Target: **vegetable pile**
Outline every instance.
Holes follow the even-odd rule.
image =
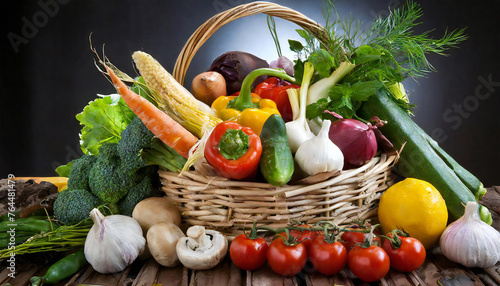
[[[138,258],[152,256],[161,266],[172,267],[181,264],[190,269],[201,270],[213,268],[227,255],[229,241],[221,232],[198,225],[183,225],[182,215],[169,198],[162,196],[158,170],[177,172],[193,170],[203,175],[217,175],[232,180],[266,182],[274,189],[317,174],[337,175],[346,170],[362,166],[383,152],[398,152],[396,173],[408,182],[418,182],[422,188],[409,187],[405,190],[420,197],[421,210],[440,208],[440,228],[427,236],[414,230],[422,229],[422,224],[415,226],[407,216],[392,217],[395,204],[406,208],[408,201],[389,194],[381,200],[380,221],[384,234],[380,235],[375,225],[367,227],[362,223],[350,228],[342,228],[330,222],[321,222],[314,226],[296,225],[273,231],[277,234],[269,245],[257,232],[269,228],[254,226],[249,235],[239,235],[229,245],[229,254],[234,264],[244,270],[255,270],[266,263],[279,275],[293,276],[301,272],[308,260],[323,275],[333,275],[347,267],[353,275],[366,282],[378,281],[391,269],[408,272],[418,269],[425,260],[425,250],[435,246],[442,232],[441,245],[446,256],[462,264],[484,267],[495,264],[500,256],[492,256],[487,263],[465,260],[468,253],[458,251],[462,246],[450,242],[466,219],[460,219],[444,231],[448,218],[453,221],[465,215],[477,219],[477,229],[470,229],[463,243],[471,246],[480,232],[498,232],[488,228],[492,218],[488,210],[477,203],[485,191],[480,181],[456,162],[411,119],[411,105],[402,84],[404,79],[421,77],[434,70],[425,57],[430,53],[441,54],[465,40],[464,30],[454,30],[437,39],[430,37],[430,32],[415,34],[413,29],[422,13],[420,6],[410,1],[384,18],[379,18],[364,32],[350,20],[342,20],[331,3],[327,1],[325,32],[327,37],[318,40],[307,30],[296,30],[303,41],[289,40],[290,49],[297,54],[293,61],[283,56],[278,43],[278,58],[268,64],[266,60],[242,51],[230,51],[216,58],[210,66],[193,79],[191,91],[184,87],[151,55],[141,51],[134,52],[131,56],[140,75],[134,79],[122,72],[105,57],[96,56],[99,69],[112,83],[118,93],[97,98],[75,117],[81,122],[81,147],[85,155],[56,169],[60,175],[68,178],[66,188],[59,193],[54,205],[54,216],[28,218],[25,235],[14,238],[18,254],[48,251],[73,251],[74,264],[69,268],[74,273],[88,262],[99,273],[121,272]],[[469,249],[477,255],[486,248],[497,254],[499,250],[486,240]],[[33,283],[57,283],[50,271],[42,278],[33,278]],[[436,206],[425,195],[428,186],[442,204]],[[276,40],[276,27],[272,18],[267,18],[271,33]],[[62,267],[67,263],[62,259],[52,267]],[[405,225],[397,220],[407,221],[408,229],[396,229]],[[5,249],[0,251],[0,258],[8,254]],[[421,220],[432,219],[422,215]]]

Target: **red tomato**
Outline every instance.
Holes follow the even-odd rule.
[[[235,265],[241,269],[246,270],[255,270],[261,267],[266,261],[266,257],[268,246],[265,240],[261,237],[254,239],[249,238],[244,234],[242,234],[233,239],[230,246],[230,255],[231,259]]]
[[[357,277],[362,280],[366,282],[372,282],[377,281],[381,279],[389,272],[390,266],[390,261],[389,257],[385,251],[380,247],[373,245],[366,248],[361,247],[360,245],[355,245],[348,255],[348,265],[352,273]]]
[[[301,243],[293,245],[286,245],[282,237],[276,237],[269,246],[267,253],[267,258],[269,266],[278,274],[286,276],[293,276],[301,272],[305,265],[307,260],[307,254],[306,247]]]
[[[351,231],[353,232],[347,231],[349,232],[344,232],[341,237],[341,239],[343,242],[343,244],[348,252],[357,244],[363,243],[366,239],[369,234],[370,233],[365,233],[357,232]],[[373,241],[376,244],[380,244],[380,238],[374,236]]]
[[[326,238],[322,235],[317,235],[314,239],[308,248],[309,259],[313,265],[315,269],[319,272],[325,275],[333,275],[337,273],[344,268],[347,262],[347,253],[346,249],[342,243],[340,242],[329,243],[324,240]]]
[[[394,249],[391,245],[390,240],[386,239],[382,246],[385,251],[389,255],[391,267],[398,271],[403,272],[409,272],[413,271],[417,269],[424,263],[426,256],[426,251],[424,246],[418,239],[410,237],[400,237],[401,241],[401,247]]]

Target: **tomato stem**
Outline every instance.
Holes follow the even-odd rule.
[[[245,232],[246,237],[250,239],[256,239],[258,238],[257,231],[257,225],[256,227],[257,221],[254,221],[253,225],[250,231],[250,232],[248,236]]]

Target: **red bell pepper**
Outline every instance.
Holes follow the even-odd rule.
[[[251,128],[245,127],[235,122],[229,121],[225,121],[218,124],[213,130],[206,142],[204,153],[206,161],[216,170],[219,175],[230,179],[243,180],[251,179],[255,176],[257,172],[262,151],[262,145],[259,136],[253,132]]]
[[[275,102],[282,117],[285,122],[292,121],[293,119],[293,114],[286,90],[290,88],[300,88],[300,86],[296,85],[284,80],[282,80],[276,77],[269,77],[269,78],[257,85],[254,92],[258,94],[261,98],[265,98],[273,100]]]

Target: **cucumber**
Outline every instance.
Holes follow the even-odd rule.
[[[289,182],[294,172],[294,161],[292,153],[288,143],[286,128],[283,120],[280,115],[273,114],[264,123],[260,136],[262,147],[262,153],[260,161],[260,171],[268,183],[277,186],[282,186]]]
[[[62,258],[51,266],[50,266],[44,276],[40,277],[35,276],[30,279],[32,286],[36,286],[48,284],[55,284],[67,278],[76,274],[82,268],[87,265],[87,261],[84,253],[84,249],[80,250]]]
[[[408,177],[420,179],[431,183],[441,194],[446,203],[448,210],[450,219],[455,220],[459,218],[464,214],[465,206],[468,201],[476,201],[475,195],[472,192],[442,158],[440,154],[436,153],[435,147],[429,144],[428,136],[411,118],[408,114],[397,105],[391,94],[383,90],[368,98],[362,105],[358,111],[358,115],[365,120],[369,120],[372,116],[376,116],[382,120],[388,121],[384,126],[380,127],[380,131],[393,143],[395,148],[399,150],[404,146],[397,163],[395,167],[398,174],[404,177]],[[491,215],[487,208],[483,206],[480,210],[481,219],[487,223],[491,224],[492,220]]]

